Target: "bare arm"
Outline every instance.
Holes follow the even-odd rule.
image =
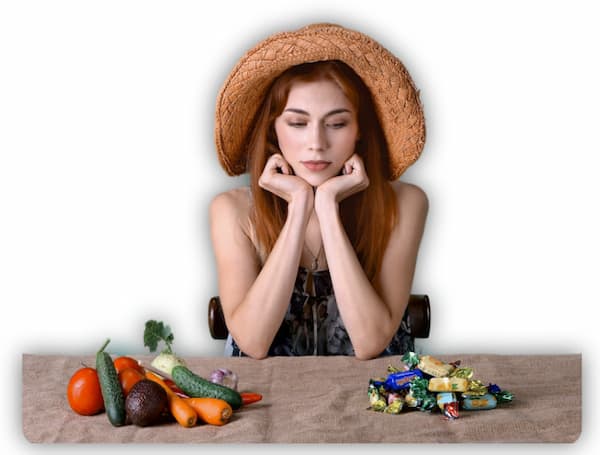
[[[401,218],[392,233],[385,253],[380,273],[381,293],[377,293],[365,274],[341,222],[336,195],[340,192],[317,190],[315,204],[337,303],[340,313],[353,345],[357,358],[366,359],[376,357],[385,349],[398,329],[407,305],[415,269],[418,249],[423,232],[428,206],[427,198],[420,188],[410,185],[404,185],[397,195]],[[361,163],[356,163],[358,174],[361,170]]]
[[[308,218],[313,206],[313,193],[311,188],[303,184],[294,187],[297,182],[291,182],[292,186],[283,189],[279,182],[275,182],[277,188],[288,201],[288,216],[272,251],[262,267],[255,247],[243,228],[243,220],[247,215],[248,208],[226,192],[216,197],[211,204],[211,235],[216,258],[219,280],[219,293],[228,330],[242,351],[253,358],[264,358],[282,322],[288,307],[298,270]],[[263,184],[268,186],[273,183],[268,179]],[[283,176],[279,173],[275,179]]]

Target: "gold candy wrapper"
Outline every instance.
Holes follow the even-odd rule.
[[[473,369],[469,367],[470,368],[458,368],[453,371],[450,375],[452,377],[463,378],[468,379],[472,379],[473,373]]]
[[[382,412],[387,408],[387,404],[385,400],[384,399],[380,399],[371,404],[370,410],[371,408],[373,411]]]
[[[452,377],[444,377],[442,378],[436,377],[429,379],[428,390],[434,392],[466,392],[469,386],[469,382],[466,378]]]
[[[394,414],[398,414],[401,412],[404,403],[402,399],[397,399],[387,406],[383,412],[385,413]]]
[[[417,368],[423,372],[432,376],[437,377],[446,377],[450,375],[455,369],[455,367],[449,364],[447,364],[429,355],[420,356],[420,360]]]
[[[489,392],[487,388],[480,380],[471,380],[466,391],[462,393],[462,396],[465,397],[480,396],[484,395]]]

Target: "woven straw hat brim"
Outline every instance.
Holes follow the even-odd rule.
[[[419,95],[409,74],[399,59],[371,38],[361,33],[333,24],[313,24],[293,32],[283,32],[271,36],[247,52],[238,62],[226,80],[217,97],[215,132],[216,147],[221,165],[229,175],[239,175],[247,172],[247,143],[250,131],[262,102],[274,79],[289,67],[304,63],[328,60],[340,60],[350,66],[363,80],[371,92],[379,119],[382,125],[389,149],[390,180],[395,180],[412,164],[418,159],[425,142],[425,122]]]

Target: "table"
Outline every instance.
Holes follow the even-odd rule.
[[[264,396],[263,400],[236,411],[231,421],[221,428],[203,424],[192,428],[184,428],[175,423],[143,428],[132,426],[112,427],[104,413],[94,416],[79,416],[71,410],[66,399],[66,389],[70,376],[84,363],[94,366],[94,356],[68,356],[23,354],[22,394],[23,432],[28,441],[38,443],[106,442],[115,443],[346,443],[523,442],[575,442],[581,431],[581,354],[557,355],[501,355],[479,354],[435,355],[446,362],[462,360],[461,366],[471,366],[475,373],[474,377],[485,383],[493,382],[515,394],[514,401],[489,411],[461,411],[459,419],[452,421],[444,420],[441,414],[410,410],[397,415],[378,413],[368,409],[367,387],[370,378],[385,376],[387,365],[402,366],[399,356],[360,361],[352,357],[275,357],[262,360],[224,357],[186,358],[189,368],[205,378],[215,368],[228,368],[240,375],[239,390],[259,392]],[[153,357],[142,355],[135,357],[148,363]]]

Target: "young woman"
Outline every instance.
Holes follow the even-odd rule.
[[[262,358],[271,355],[354,355],[362,360],[415,349],[403,323],[428,207],[426,195],[419,187],[397,180],[400,174],[418,158],[424,143],[424,120],[417,92],[399,60],[367,36],[332,24],[315,24],[295,32],[275,35],[248,52],[234,69],[220,92],[217,105],[217,147],[221,163],[230,175],[250,172],[251,186],[216,195],[210,207],[212,240],[218,269],[220,298],[229,334],[226,353]]]

